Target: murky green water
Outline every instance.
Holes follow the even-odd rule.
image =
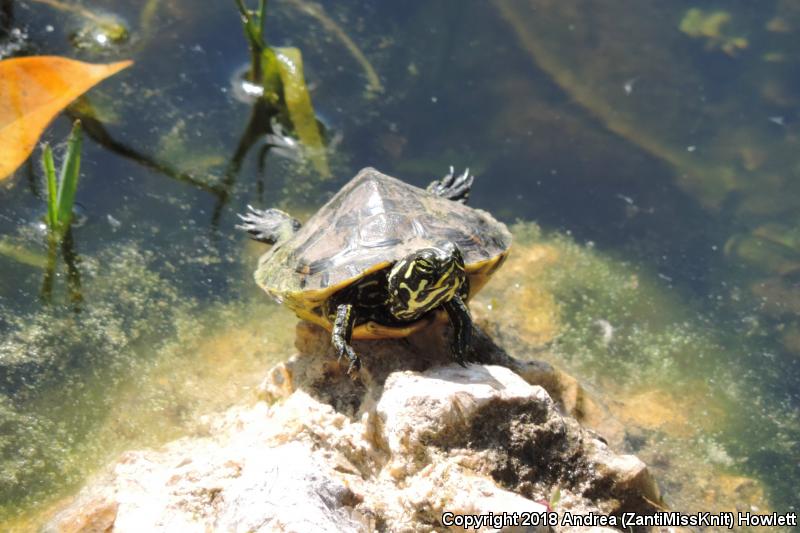
[[[384,93],[370,92],[368,74],[334,30],[294,1],[271,1],[266,34],[272,44],[300,47],[315,107],[327,130],[332,179],[320,180],[297,152],[272,148],[260,137],[239,163],[235,156],[252,108],[235,97],[232,81],[249,59],[233,1],[84,2],[84,8],[121,17],[129,29],[128,41],[103,49],[75,48],[74,37],[87,22],[82,15],[30,0],[1,4],[0,49],[21,54],[60,54],[96,62],[133,58],[137,63],[88,94],[95,120],[76,107],[88,130],[78,200],[88,218],[73,234],[83,302],[70,302],[63,265],[49,306],[39,298],[43,271],[0,254],[0,510],[7,521],[32,515],[69,491],[122,449],[156,443],[198,429],[197,416],[251,398],[246,393],[275,359],[291,352],[293,317],[258,294],[249,274],[259,251],[232,228],[245,205],[278,205],[298,213],[310,213],[362,167],[369,165],[422,186],[451,165],[470,166],[478,176],[471,201],[508,221],[533,221],[577,251],[561,253],[575,269],[548,275],[548,286],[558,301],[563,329],[550,346],[563,365],[610,403],[625,390],[636,398],[654,389],[685,400],[686,420],[666,422],[693,428],[690,439],[666,430],[659,457],[671,464],[712,463],[717,474],[751,478],[762,484],[772,510],[797,510],[800,479],[800,357],[799,218],[800,8],[792,1],[666,2],[550,1],[322,3],[324,11],[363,52],[379,76]],[[0,186],[0,238],[42,253],[43,179],[36,162]],[[71,121],[62,116],[48,129],[44,139],[56,144],[65,139]],[[668,501],[681,505],[679,485],[665,486]],[[614,328],[614,342],[604,342],[605,323]]]

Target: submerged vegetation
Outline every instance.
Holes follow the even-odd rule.
[[[47,306],[36,312],[20,315],[4,302],[0,308],[5,321],[0,350],[2,357],[0,380],[4,396],[0,422],[6,429],[0,450],[0,498],[5,515],[24,502],[35,502],[57,487],[71,486],[78,479],[84,460],[78,451],[92,446],[91,438],[92,430],[106,415],[120,382],[127,380],[132,366],[140,365],[132,353],[138,343],[171,333],[180,314],[191,308],[191,302],[184,302],[169,281],[152,270],[153,254],[141,251],[134,242],[113,247],[94,257],[85,257],[82,264],[85,274],[84,295],[90,303],[80,314],[65,313],[60,306]],[[163,323],[155,323],[149,319],[154,310],[159,310]]]
[[[0,387],[0,426],[5,428],[0,444],[0,519],[15,515],[20,506],[46,503],[78,484],[85,476],[127,448],[160,444],[185,432],[202,429],[197,420],[201,414],[253,398],[247,392],[260,382],[264,368],[291,347],[292,316],[262,299],[243,297],[234,303],[202,306],[177,288],[169,277],[156,271],[160,259],[141,242],[121,242],[83,259],[85,307],[80,314],[66,313],[56,305],[20,317],[8,305],[0,302],[0,314],[7,319],[0,345]],[[266,320],[276,325],[276,331],[264,334],[261,324]]]
[[[258,88],[255,92],[257,110],[254,110],[254,117],[262,122],[255,125],[261,129],[263,133],[272,133],[273,118],[297,135],[314,167],[322,177],[329,177],[330,173],[322,137],[304,77],[301,51],[296,48],[273,48],[267,44],[264,34],[267,0],[260,0],[256,11],[252,12],[245,7],[243,0],[236,0],[251,55],[251,64],[246,76],[246,82]],[[267,109],[257,109],[263,106]]]

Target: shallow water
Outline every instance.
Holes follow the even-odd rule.
[[[549,333],[502,315],[496,320],[523,344],[545,343],[551,356],[608,403],[678,406],[663,416],[660,447],[629,438],[629,449],[689,470],[710,462],[709,476],[750,477],[763,486],[769,507],[777,511],[797,510],[800,479],[800,395],[800,293],[797,288],[798,126],[800,11],[790,1],[728,2],[715,7],[684,2],[531,1],[362,3],[322,2],[325,12],[359,46],[380,77],[384,92],[375,95],[364,69],[331,29],[303,11],[297,1],[271,1],[267,24],[270,43],[300,47],[316,111],[328,130],[332,179],[321,179],[296,151],[268,150],[259,139],[232,173],[232,161],[252,108],[235,97],[231,81],[249,58],[233,2],[156,1],[83,3],[91,10],[118,15],[129,27],[129,41],[102,49],[75,48],[71,37],[87,23],[84,16],[28,0],[12,4],[10,19],[0,29],[0,50],[20,49],[29,54],[60,54],[96,62],[133,58],[137,63],[88,94],[99,129],[76,107],[88,130],[78,199],[89,219],[73,232],[83,301],[70,303],[63,266],[50,305],[41,301],[42,270],[0,254],[0,509],[10,524],[19,523],[66,494],[117,453],[201,430],[198,416],[253,397],[247,392],[273,362],[291,352],[293,317],[258,293],[250,274],[260,250],[232,228],[245,205],[279,206],[306,217],[362,167],[370,165],[419,186],[444,173],[449,165],[468,166],[478,175],[470,202],[507,221],[535,221],[560,246],[564,269],[541,273],[544,283],[526,298],[552,297],[556,317]],[[36,162],[0,186],[0,237],[43,254],[45,242],[36,226],[43,209],[44,184]],[[692,31],[687,17],[696,6],[701,19],[723,9],[727,22]],[[71,121],[62,116],[46,132],[45,139],[56,145],[65,139]],[[530,271],[524,266],[493,281],[499,291]],[[667,480],[666,498],[680,508],[682,487]],[[620,408],[621,419],[637,423],[639,414]]]

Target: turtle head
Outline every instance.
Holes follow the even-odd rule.
[[[408,255],[396,262],[389,272],[388,279],[389,298],[388,303],[390,313],[396,318],[402,320],[416,320],[427,312],[452,299],[467,282],[467,277],[461,252],[457,246],[450,241],[434,247],[422,249]]]

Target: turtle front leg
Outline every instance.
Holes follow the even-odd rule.
[[[440,180],[435,180],[428,186],[426,190],[431,193],[440,197],[466,204],[473,184],[474,178],[467,169],[459,176],[455,177],[452,165],[448,174]]]
[[[238,216],[242,219],[243,224],[237,225],[236,228],[246,230],[252,239],[269,244],[274,244],[279,241],[287,238],[297,231],[301,226],[300,222],[281,210],[275,209],[258,210],[248,205],[248,211],[245,215],[239,214]]]
[[[472,336],[472,320],[468,308],[462,299],[458,295],[442,305],[448,314],[453,331],[453,337],[451,345],[451,349],[454,360],[463,367],[466,367],[464,358],[470,345]]]
[[[356,317],[356,314],[351,304],[340,304],[337,309],[332,332],[332,342],[338,354],[340,360],[344,355],[349,361],[347,373],[350,374],[359,370],[361,365],[360,360],[350,345],[351,339]]]

